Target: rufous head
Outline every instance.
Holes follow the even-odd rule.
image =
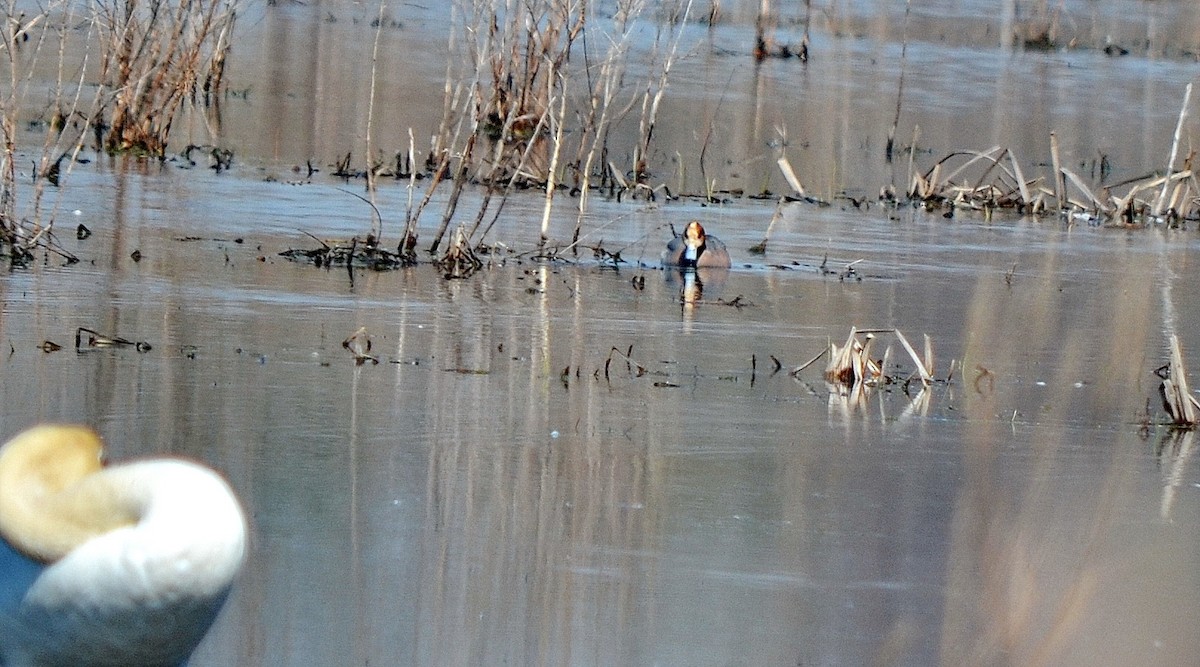
[[[705,246],[706,234],[704,229],[699,221],[693,220],[686,225],[683,237],[685,246],[684,259],[689,262],[693,263],[697,261]]]

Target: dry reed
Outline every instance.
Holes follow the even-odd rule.
[[[906,384],[914,380],[918,381],[923,388],[935,383],[932,342],[927,334],[924,338],[924,354],[920,356],[899,329],[859,330],[853,326],[845,342],[841,347],[831,341],[823,352],[791,371],[792,376],[796,376],[821,358],[827,356],[824,378],[828,383],[849,386],[874,386],[891,383]],[[881,360],[871,357],[871,350],[878,334],[892,334],[913,362],[915,370],[906,376],[887,374],[891,353],[890,345],[886,350]]]
[[[92,33],[91,24],[77,15],[75,6],[68,2],[51,2],[41,6],[36,13],[27,13],[28,6],[15,0],[3,2],[4,24],[0,31],[8,76],[4,94],[0,98],[0,135],[3,139],[3,149],[0,153],[0,254],[8,257],[11,265],[22,265],[32,259],[34,248],[45,248],[72,263],[76,258],[55,242],[52,232],[53,222],[58,212],[57,203],[47,208],[44,197],[47,187],[61,187],[75,164],[90,128],[88,121],[99,98],[83,99],[83,84],[88,58],[86,52],[81,62],[67,58],[68,35],[80,33],[76,28],[82,21],[85,44]],[[48,57],[56,58],[56,75],[51,92],[51,99],[40,121],[26,124],[44,133],[40,151],[36,153],[31,183],[18,182],[16,168],[18,153],[17,139],[19,120],[28,107],[27,100],[39,62]]]
[[[1171,355],[1169,363],[1157,371],[1162,380],[1159,388],[1163,406],[1172,419],[1172,425],[1180,427],[1192,428],[1196,425],[1200,404],[1189,389],[1181,348],[1177,336],[1172,334],[1170,338]]]
[[[925,172],[912,174],[906,195],[908,203],[922,206],[928,210],[975,210],[990,216],[995,210],[1011,210],[1022,215],[1044,215],[1052,212],[1070,222],[1083,221],[1095,224],[1147,225],[1160,223],[1175,224],[1189,220],[1200,220],[1200,185],[1192,168],[1194,153],[1186,156],[1176,168],[1178,145],[1190,98],[1190,84],[1186,91],[1165,173],[1148,175],[1115,183],[1090,183],[1074,171],[1062,165],[1055,133],[1050,136],[1051,173],[1030,177],[1010,150],[997,145],[982,151],[957,151],[943,157]]]
[[[237,15],[236,0],[200,0],[173,3],[169,0],[124,0],[113,4],[97,3],[95,19],[102,53],[99,78],[108,95],[100,116],[107,119],[108,130],[103,145],[108,152],[142,154],[164,158],[173,122],[183,105],[219,99],[227,55],[231,45],[230,37]]]
[[[618,0],[611,16],[601,19],[584,5],[558,0],[534,0],[515,6],[475,0],[454,4],[442,117],[430,154],[434,177],[427,182],[425,195],[409,219],[413,225],[434,191],[449,182],[450,192],[428,250],[436,254],[454,219],[463,189],[469,183],[486,188],[473,222],[464,232],[469,243],[479,248],[497,220],[508,195],[516,189],[541,189],[544,199],[540,243],[546,245],[547,225],[560,188],[578,195],[579,220],[573,238],[578,241],[590,191],[601,186],[653,197],[666,186],[648,186],[647,157],[683,27],[691,11],[691,0],[677,0],[659,8],[669,30],[660,30],[641,83],[628,76],[627,62],[635,21],[648,6],[644,0]],[[627,168],[618,167],[608,148],[611,127],[636,109],[640,110],[637,137]],[[589,46],[587,34],[604,36]]]

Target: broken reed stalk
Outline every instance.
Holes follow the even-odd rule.
[[[751,246],[748,250],[753,254],[765,254],[771,232],[776,223],[782,216],[783,205],[786,199],[781,197],[778,201],[771,219],[770,220],[762,241],[758,244]]]
[[[373,163],[372,134],[376,96],[378,67],[378,50],[385,17],[385,6],[384,1],[380,0],[376,28],[372,50],[366,126],[365,130],[366,180],[366,188],[371,205],[375,207],[376,183],[376,170]],[[372,224],[372,235],[378,242],[382,241],[382,218],[379,216],[378,227]]]
[[[657,79],[647,79],[645,91],[642,97],[641,115],[639,125],[639,140],[634,154],[632,167],[635,183],[640,183],[646,172],[646,162],[657,121],[658,111],[667,87],[667,82],[692,6],[692,0],[687,0],[682,13],[676,11],[670,12],[675,21],[667,49],[659,68]],[[656,37],[654,50],[657,55],[659,41]]]
[[[1020,165],[1012,151],[1007,151],[1013,170],[1014,176],[1017,182],[1018,190],[1020,194],[1021,202],[1022,206],[1028,205],[1031,201],[1029,191],[1022,171]]]
[[[1093,209],[1099,212],[1105,210],[1105,205],[1082,179],[1070,169],[1063,168],[1062,172],[1069,181],[1087,197],[1088,201],[1086,205],[1082,202],[1072,202],[1066,193],[1068,203],[1078,208],[1085,209]]]
[[[900,330],[897,329],[893,332],[914,363],[923,384],[929,385],[933,380],[933,368],[932,345],[929,336],[925,334],[925,359],[919,357],[914,349]]]
[[[1200,410],[1200,404],[1189,389],[1181,348],[1177,336],[1173,333],[1170,337],[1171,358],[1160,383],[1160,392],[1165,409],[1171,417],[1175,426],[1194,427],[1197,423],[1197,410]]]
[[[548,239],[548,232],[556,186],[556,180],[559,156],[561,152],[564,128],[566,123],[566,102],[567,96],[564,91],[560,96],[560,103],[557,115],[551,116],[555,130],[549,167],[546,174],[545,199],[539,246],[544,247]],[[552,89],[557,81],[561,89],[561,75],[552,71],[547,78],[548,84]],[[548,98],[553,101],[552,97]]]
[[[806,196],[805,190],[799,179],[796,175],[788,159],[784,154],[778,158],[777,163],[782,174],[796,196],[802,198]]]
[[[900,58],[900,70],[896,103],[893,123],[889,130],[885,153],[886,162],[892,163],[894,154],[894,139],[901,113],[905,76],[907,44],[907,32],[911,8],[911,0],[906,0],[906,4],[902,32],[902,46]]]
[[[1185,88],[1185,92],[1174,134],[1170,155],[1165,173],[1169,178],[1173,173],[1183,126],[1186,118],[1192,90],[1192,83],[1188,82]],[[1155,217],[1163,215],[1168,189],[1168,181],[1164,181],[1161,192],[1155,202],[1152,212]]]
[[[912,140],[909,148],[908,171],[908,178],[906,182],[909,184],[909,190],[911,193],[912,184],[914,183],[915,165],[915,157],[920,136],[920,128],[918,124],[914,124]],[[893,188],[894,186],[894,175],[893,177]]]
[[[1061,166],[1058,139],[1055,132],[1050,132],[1050,137],[1052,164],[1053,172],[1054,195],[1058,212],[1063,212],[1066,197],[1064,177]]]
[[[402,242],[407,245],[409,239],[415,239],[415,218],[413,214],[413,199],[416,187],[416,180],[417,172],[415,154],[415,140],[413,130],[409,126],[408,131],[409,146],[408,149],[408,160],[410,165],[409,174],[409,180],[405,218],[405,230]]]

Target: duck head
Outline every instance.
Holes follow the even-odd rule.
[[[706,233],[701,223],[693,219],[686,227],[683,234],[684,250],[681,260],[681,264],[687,266],[696,266],[700,257],[706,249]]]

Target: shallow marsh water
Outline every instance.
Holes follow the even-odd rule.
[[[1167,360],[1167,334],[1177,332],[1193,369],[1200,368],[1195,230],[1117,230],[1029,220],[983,221],[848,206],[787,205],[762,258],[746,250],[763,238],[773,206],[743,199],[714,207],[596,200],[583,231],[635,263],[616,271],[593,262],[546,264],[505,256],[467,280],[446,281],[429,265],[388,273],[320,269],[284,261],[278,251],[365,232],[367,207],[324,177],[289,185],[291,163],[337,158],[361,133],[363,68],[332,45],[362,47],[373,31],[351,21],[344,4],[291,5],[255,24],[273,40],[250,41],[278,89],[228,104],[226,130],[246,153],[232,174],[96,160],[77,169],[60,196],[62,244],[84,261],[68,267],[51,260],[1,278],[0,429],[7,435],[39,420],[81,420],[103,432],[114,460],[169,452],[199,459],[226,473],[251,513],[254,534],[248,568],[192,665],[438,664],[943,665],[980,664],[1187,665],[1200,653],[1200,469],[1191,440],[1141,423],[1162,418],[1153,371]],[[1110,60],[1094,53],[1015,54],[930,41],[911,47],[910,100],[947,100],[931,63],[955,63],[963,77],[993,65],[1000,76],[996,95],[916,108],[923,131],[950,150],[999,141],[1040,156],[1050,127],[1072,137],[1073,160],[1108,151],[1131,173],[1161,165],[1190,69],[1178,60]],[[773,179],[763,145],[780,117],[813,125],[791,128],[799,169],[818,192],[871,191],[891,176],[877,158],[894,103],[896,35],[818,33],[808,71],[785,61],[767,63],[757,86],[716,99],[709,84],[749,61],[708,44],[684,60],[670,100],[702,102],[710,114],[759,120],[721,138],[730,185]],[[919,400],[895,386],[852,404],[823,384],[818,368],[788,374],[854,326],[931,335],[940,377],[959,369]],[[695,216],[728,242],[736,266],[706,282],[701,304],[681,305],[679,281],[652,266],[668,231]],[[529,249],[543,202],[522,196],[511,202],[490,241]],[[392,136],[440,104],[440,70],[394,83],[412,92]],[[151,343],[152,349],[71,350],[78,326]],[[1124,104],[1091,107],[1078,96],[1117,70]],[[365,326],[381,363],[357,366],[340,342]],[[664,123],[662,145],[699,144],[693,122]],[[378,202],[390,224],[403,215],[407,192],[388,184]],[[804,95],[809,113],[790,115],[792,77],[817,79]],[[1031,115],[995,102],[1034,89],[1043,100]],[[563,210],[552,220],[551,239],[569,239],[575,216]],[[437,25],[413,9],[397,40]],[[314,46],[310,71],[286,56],[289,44]],[[70,238],[76,221],[93,230],[87,241]],[[45,354],[45,339],[68,348]]]
[[[1190,232],[1060,227],[1054,223],[987,224],[796,205],[786,209],[765,262],[744,250],[759,239],[735,223],[770,215],[758,205],[642,209],[607,242],[629,244],[676,216],[704,215],[727,236],[737,266],[693,307],[679,304],[679,285],[659,270],[509,261],[464,280],[447,282],[429,265],[385,274],[320,269],[283,260],[275,254],[308,238],[261,213],[252,229],[244,222],[245,180],[170,168],[162,174],[101,173],[75,192],[94,237],[64,243],[85,261],[12,273],[3,282],[3,430],[50,418],[93,423],[107,436],[114,459],[167,452],[198,458],[227,473],[252,514],[254,534],[250,563],[221,619],[191,664],[410,664],[515,663],[612,664],[946,664],[1049,661],[1058,664],[1188,664],[1197,652],[1200,470],[1187,448],[1160,430],[1138,434],[1147,399],[1158,419],[1155,368],[1166,359],[1164,319],[1176,323],[1186,351],[1200,350],[1190,262],[1198,244]],[[794,368],[852,327],[901,327],[912,339],[930,333],[943,377],[952,358],[962,370],[919,404],[895,387],[854,406],[831,394],[816,371],[772,373],[770,356]],[[152,351],[69,349],[78,326],[152,343]],[[297,197],[319,211],[332,194],[280,184],[254,183],[258,197]],[[382,363],[356,366],[340,341],[365,326]],[[827,251],[831,268],[857,260],[858,281],[816,271]],[[609,350],[616,347],[647,370],[642,376]],[[68,344],[60,353],[37,349],[43,339]],[[628,215],[629,205],[600,204],[606,214]]]

